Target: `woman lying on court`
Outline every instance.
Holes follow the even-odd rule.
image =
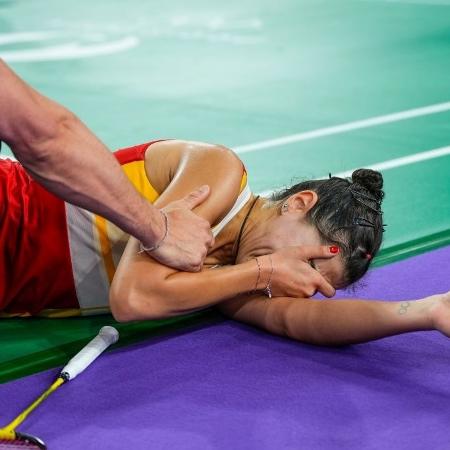
[[[208,199],[195,208],[195,212],[211,223],[216,239],[208,254],[202,271],[198,273],[179,272],[150,258],[141,245],[103,218],[57,199],[31,180],[18,163],[0,161],[0,193],[4,197],[1,237],[2,252],[0,306],[4,316],[37,314],[58,317],[111,311],[118,321],[157,319],[184,314],[216,305],[227,316],[262,328],[272,333],[315,344],[332,345],[362,342],[409,331],[438,330],[450,336],[450,294],[438,295],[414,301],[394,302],[352,300],[312,300],[313,290],[305,293],[305,283],[301,282],[305,267],[317,278],[313,284],[328,296],[333,296],[336,289],[348,286],[363,276],[380,247],[382,238],[382,176],[377,172],[362,169],[355,172],[350,180],[333,177],[325,180],[304,182],[278,193],[271,200],[255,196],[249,191],[245,169],[235,154],[220,146],[171,140],[154,142],[116,152],[116,156],[126,174],[141,194],[160,208],[186,195],[199,185],[208,184],[212,190]],[[299,257],[312,246],[319,246],[308,258],[313,271]],[[166,225],[166,233],[170,233],[170,224],[162,211]]]

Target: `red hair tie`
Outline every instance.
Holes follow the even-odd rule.
[[[365,255],[366,259],[371,260],[372,259],[372,255],[369,253],[367,251]]]

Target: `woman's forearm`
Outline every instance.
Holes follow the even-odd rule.
[[[266,286],[270,271],[270,264],[260,257],[260,274],[255,259],[240,264],[212,269],[205,269],[201,272],[197,273],[178,272],[149,260],[147,256],[138,253],[138,243],[134,240],[129,243],[115,275],[110,293],[110,303],[111,309],[116,319],[122,321],[164,318],[183,314],[217,305],[223,301],[253,291],[256,287],[259,291]]]
[[[110,304],[112,312],[117,320],[122,321],[158,319],[176,316],[211,307],[220,303],[225,300],[244,294],[255,289],[258,274],[256,264],[253,260],[244,263],[219,269],[207,269],[197,273],[176,272],[157,282],[154,277],[150,279],[144,272],[136,276],[115,278],[110,293]],[[148,269],[148,265],[135,265],[136,269]],[[258,287],[261,288],[261,280]]]
[[[261,290],[267,277],[266,273],[269,266],[262,264],[260,265],[262,272],[258,278],[258,267],[254,259],[240,264],[214,269],[207,269],[197,274],[191,274],[183,272],[175,273],[166,278],[163,289],[161,292],[166,304],[173,304],[173,313],[178,314],[182,314],[193,310],[205,308],[213,306],[227,299],[253,291],[256,288]],[[255,284],[259,281],[258,285]]]
[[[288,336],[301,341],[323,345],[343,345],[364,342],[407,332],[427,330],[434,329],[429,312],[432,305],[425,300],[394,302],[359,300],[306,300],[298,303],[294,301],[285,311],[285,331]]]
[[[221,304],[219,308],[222,312],[234,319],[260,327],[274,334],[317,345],[328,345],[332,346],[359,343],[407,332],[435,329],[436,306],[441,300],[431,297],[422,300],[395,302],[359,300],[322,300],[283,298],[268,299],[256,296],[249,299],[237,298]]]

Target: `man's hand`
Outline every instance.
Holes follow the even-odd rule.
[[[168,231],[167,236],[156,251],[149,252],[150,256],[162,263],[173,268],[186,271],[195,272],[200,271],[208,251],[214,244],[214,238],[212,234],[209,222],[201,218],[191,211],[202,203],[208,198],[210,191],[209,187],[205,185],[187,195],[184,199],[172,202],[161,210],[167,215],[168,221]]]
[[[304,246],[300,247],[290,247],[276,252],[271,255],[273,267],[273,273],[271,282],[272,286],[272,293],[274,297],[284,297],[307,298],[313,296],[316,292],[320,292],[327,297],[333,297],[335,294],[335,289],[319,272],[311,267],[309,261],[312,259],[330,259],[336,256],[336,253],[331,253],[329,246]],[[267,272],[268,256],[258,258],[264,263],[265,269]]]

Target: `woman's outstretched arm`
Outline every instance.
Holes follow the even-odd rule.
[[[223,303],[219,306],[219,310],[229,317],[264,329],[272,333],[311,344],[333,346],[360,343],[407,332],[427,330],[438,330],[450,336],[450,293],[417,300],[407,300],[399,302],[359,300],[324,300],[281,298],[268,299],[262,296],[247,297],[243,296]]]

